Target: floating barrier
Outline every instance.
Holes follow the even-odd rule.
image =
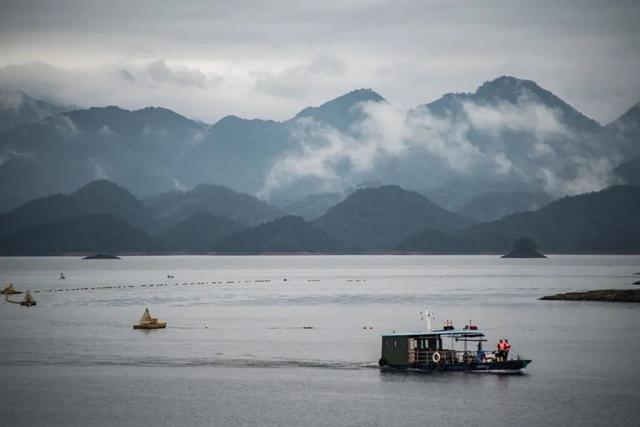
[[[84,287],[49,289],[34,290],[33,293],[69,292],[85,291],[116,290],[156,288],[174,286],[191,286],[214,285],[233,284],[270,283],[274,280],[271,279],[255,279],[251,280],[206,281],[175,283],[160,283],[140,284],[136,285],[128,284],[111,285]],[[313,278],[315,279],[299,279],[302,281],[313,283],[321,282],[323,280]],[[345,279],[346,282],[366,282],[366,279]],[[284,278],[275,281],[281,283],[288,282],[288,278]]]

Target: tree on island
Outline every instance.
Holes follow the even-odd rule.
[[[511,252],[501,257],[503,258],[547,258],[542,254],[537,251],[537,244],[533,239],[521,236],[516,239],[513,243]]]

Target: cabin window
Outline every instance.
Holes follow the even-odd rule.
[[[384,345],[385,349],[388,349],[388,339],[384,339]]]
[[[394,349],[397,349],[397,341],[395,338],[393,341],[394,347]]]
[[[435,338],[430,338],[432,339],[428,339],[427,345],[430,350],[437,350],[437,339]]]

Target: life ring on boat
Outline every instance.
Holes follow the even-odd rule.
[[[439,363],[441,359],[441,355],[437,351],[432,354],[432,361],[437,364],[438,363]]]
[[[383,358],[381,358],[378,363],[381,368],[387,365],[387,360]]]

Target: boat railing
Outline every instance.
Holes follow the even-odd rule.
[[[436,350],[422,350],[414,349],[409,351],[408,357],[409,363],[422,364],[447,364],[470,363],[477,357],[477,351],[450,350],[446,349]]]

